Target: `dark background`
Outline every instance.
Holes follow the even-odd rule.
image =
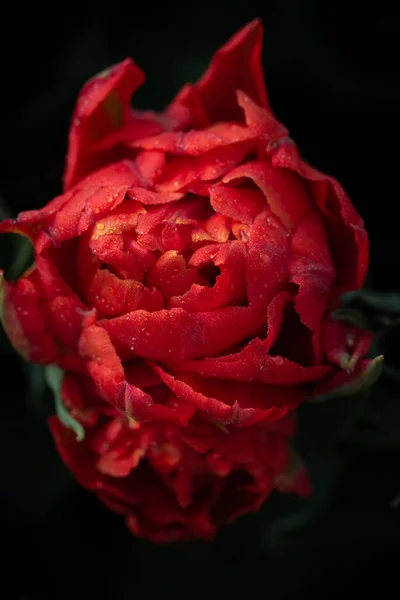
[[[400,27],[390,2],[381,1],[368,10],[365,4],[340,0],[272,0],[263,2],[209,2],[125,3],[114,0],[103,8],[65,3],[50,7],[16,5],[3,20],[2,58],[0,194],[14,214],[23,209],[39,207],[60,192],[69,119],[78,90],[87,78],[129,55],[147,72],[147,82],[133,99],[136,107],[162,109],[184,82],[197,79],[216,49],[253,17],[260,16],[265,24],[264,63],[271,102],[279,118],[288,126],[305,159],[341,180],[367,225],[371,241],[370,285],[377,290],[400,290],[400,255],[398,209],[398,136],[400,93],[397,52]],[[23,600],[93,597],[98,599],[207,598],[333,598],[342,593],[398,594],[398,567],[400,555],[400,509],[390,508],[392,500],[400,491],[400,407],[398,387],[384,377],[375,389],[372,413],[382,435],[369,440],[350,438],[345,442],[331,444],[325,432],[331,421],[326,409],[314,411],[314,437],[305,452],[316,488],[316,497],[307,503],[288,497],[274,497],[258,515],[247,517],[220,533],[214,542],[159,547],[130,537],[122,522],[77,485],[58,459],[36,400],[45,393],[39,370],[26,368],[12,352],[3,336],[1,340],[0,473],[0,539],[3,546],[1,596]],[[390,365],[400,367],[396,329],[382,343]]]

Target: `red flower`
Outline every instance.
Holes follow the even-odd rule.
[[[315,383],[334,377],[340,368],[352,371],[369,346],[369,336],[330,321],[329,316],[342,292],[361,287],[367,270],[369,242],[362,222],[339,183],[304,163],[285,128],[274,117],[268,104],[260,63],[262,26],[255,20],[217,52],[207,72],[196,85],[186,85],[162,115],[130,109],[130,94],[143,82],[143,72],[129,59],[89,81],[83,88],[72,120],[65,178],[65,192],[42,209],[21,213],[16,221],[3,222],[2,231],[17,231],[32,238],[35,248],[35,266],[15,284],[4,282],[4,323],[14,345],[30,360],[57,364],[66,369],[89,373],[110,402],[138,420],[160,419],[185,424],[197,410],[225,423],[244,425],[278,418],[298,405],[305,393],[311,393]],[[148,392],[149,381],[163,382],[176,397],[176,406],[168,407]]]
[[[12,343],[28,360],[60,366],[91,389],[92,382],[103,401],[94,407],[85,395],[81,400],[88,435],[79,445],[55,417],[50,424],[61,455],[83,485],[96,490],[106,503],[127,516],[130,529],[153,539],[212,535],[214,527],[258,506],[275,485],[284,485],[288,456],[286,417],[307,396],[341,385],[361,373],[371,337],[366,332],[330,320],[341,293],[361,287],[368,267],[368,242],[363,223],[339,183],[303,162],[285,127],[276,120],[269,105],[260,63],[262,27],[254,20],[218,51],[205,75],[195,85],[186,85],[162,114],[131,110],[130,95],[143,81],[143,72],[129,59],[89,81],[80,94],[71,127],[63,193],[40,210],[27,211],[0,225],[0,232],[19,232],[33,240],[36,262],[16,283],[2,281],[3,321]],[[78,410],[67,393],[72,409]]]
[[[240,514],[257,510],[274,488],[307,496],[311,490],[304,470],[298,462],[293,465],[287,441],[293,430],[293,420],[286,418],[269,427],[236,428],[228,433],[215,425],[196,417],[188,428],[160,422],[130,425],[122,420],[119,412],[102,400],[87,378],[68,376],[63,381],[63,398],[71,413],[85,427],[86,435],[82,443],[77,441],[72,431],[63,426],[55,416],[50,419],[50,426],[60,455],[82,485],[91,490],[111,509],[125,516],[129,529],[136,534],[156,542],[184,540],[196,537],[208,539],[213,537],[217,528],[236,519]]]

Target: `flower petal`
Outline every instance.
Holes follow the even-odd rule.
[[[47,247],[80,235],[118,206],[124,200],[127,190],[138,182],[133,163],[129,161],[121,161],[104,168],[89,176],[71,190],[56,198],[41,209],[21,212],[13,223],[14,230],[9,222],[6,226],[7,230],[2,232],[22,231],[36,241],[35,246],[36,253],[40,253]]]
[[[241,352],[223,357],[189,361],[181,363],[176,367],[179,372],[197,374],[209,378],[216,378],[225,380],[244,381],[251,381],[255,380],[269,384],[284,385],[297,385],[314,381],[318,381],[330,375],[333,369],[328,365],[323,365],[304,367],[282,356],[271,356],[267,353],[265,343],[257,338],[251,341]]]
[[[99,325],[107,331],[119,354],[124,357],[139,356],[147,359],[173,362],[216,355],[256,332],[262,320],[262,315],[258,314],[246,307],[226,307],[209,312],[191,313],[180,308],[175,308],[149,313],[141,309],[113,319],[99,321]]]
[[[244,265],[245,267],[246,248],[242,241],[230,241],[221,246],[214,255],[212,263],[222,271],[216,278],[215,284],[211,287],[194,283],[188,291],[179,297],[177,293],[171,299],[169,305],[172,307],[179,307],[187,310],[191,312],[201,312],[208,311],[225,306],[234,305],[240,305],[247,303],[245,273]],[[192,265],[196,252],[190,262]],[[210,248],[210,245],[204,248]]]
[[[251,147],[251,142],[245,141],[214,149],[198,156],[192,157],[187,156],[175,158],[168,163],[161,176],[156,182],[156,189],[161,192],[175,192],[188,189],[192,185],[204,181],[212,181],[224,175],[236,166],[244,157]]]
[[[16,283],[8,282],[4,279],[3,272],[0,270],[0,314],[3,327],[15,349],[28,361],[43,363],[52,363],[57,362],[60,352],[52,336],[47,330],[45,318],[42,308],[42,303],[44,298],[36,268],[29,276],[20,278]]]
[[[154,288],[150,289],[140,282],[132,279],[122,280],[106,269],[98,269],[90,287],[90,295],[93,305],[96,309],[100,318],[118,316],[136,310],[145,310],[150,312],[161,310],[164,306],[163,298],[158,290]]]
[[[132,146],[149,150],[161,150],[173,154],[181,155],[198,156],[205,153],[234,143],[241,142],[256,138],[256,134],[249,128],[239,124],[222,122],[200,130],[191,130],[187,132],[163,132],[156,136],[151,136],[132,142]]]
[[[284,310],[290,296],[287,292],[280,292],[270,304],[267,312],[268,334],[264,340],[256,338],[251,341],[240,351],[221,357],[184,361],[173,366],[180,373],[192,373],[208,378],[217,378],[238,381],[251,381],[256,380],[266,383],[290,386],[323,379],[333,371],[329,365],[314,366],[306,368],[281,356],[272,356],[268,353],[278,338],[284,315]]]
[[[200,284],[205,282],[196,269],[191,267],[188,267],[184,257],[175,250],[171,250],[162,254],[149,271],[147,275],[147,283],[157,288],[161,293],[167,303],[173,296],[182,296],[189,291],[193,284]]]
[[[261,106],[268,107],[268,103],[261,63],[261,56],[263,29],[259,20],[254,20],[237,33],[223,46],[215,54],[208,68],[200,80],[195,84],[184,88],[167,109],[167,116],[181,120],[186,118],[186,122],[180,122],[180,126],[199,128],[218,121],[239,120],[241,116],[238,107],[235,95],[237,89],[242,90]]]
[[[290,281],[299,286],[298,292],[295,299],[295,310],[299,315],[303,324],[307,326],[313,333],[313,343],[317,362],[321,362],[320,329],[321,319],[327,307],[335,277],[335,271],[333,266],[322,220],[316,212],[312,212],[301,221],[296,230],[292,235],[291,244],[292,256],[289,267]]]
[[[90,152],[90,147],[93,143],[105,138],[123,127],[130,111],[130,100],[132,93],[144,82],[144,75],[140,68],[130,59],[126,60],[97,75],[87,82],[80,92],[72,119],[69,140],[66,168],[64,176],[64,190],[68,190],[89,173],[94,170],[104,165],[102,157]]]
[[[110,403],[127,416],[139,421],[152,421],[157,420],[179,422],[186,426],[194,411],[191,407],[181,403],[174,407],[167,406],[155,403],[151,395],[132,383],[127,381],[122,363],[118,356],[107,332],[97,325],[92,325],[83,330],[79,344],[81,356],[87,361],[87,368],[96,385],[104,396]]]
[[[261,106],[255,102],[245,93],[241,90],[237,90],[238,103],[244,112],[246,124],[257,137],[269,145],[275,144],[280,140],[288,136],[288,130],[280,123],[275,118],[268,108]]]
[[[289,237],[284,229],[275,218],[264,212],[257,216],[249,231],[248,254],[246,265],[246,277],[249,303],[253,310],[266,311],[270,302],[282,288],[288,279],[289,255]]]
[[[293,230],[312,208],[311,200],[300,178],[294,174],[278,168],[266,161],[256,161],[252,162],[248,162],[238,167],[223,177],[222,182],[227,183],[233,182],[235,179],[248,178],[252,180],[263,192],[267,201],[268,205],[274,216],[276,216],[284,227],[289,230]]]
[[[235,187],[231,187],[227,185],[218,184],[210,188],[210,202],[215,211],[221,214],[236,220],[247,225],[251,225],[257,215],[264,211],[267,206],[266,200],[261,191],[245,188]]]
[[[278,145],[272,153],[271,161],[275,168],[289,169],[304,178],[309,184],[310,193],[323,215],[325,228],[327,232],[329,245],[334,263],[337,276],[335,282],[334,293],[331,297],[331,304],[334,308],[342,292],[360,288],[363,284],[367,273],[369,248],[368,238],[363,221],[356,211],[343,188],[336,180],[314,169],[301,159],[296,146],[292,143],[286,142]]]
[[[216,379],[204,379],[191,375],[175,376],[167,372],[159,366],[155,365],[154,369],[160,377],[181,400],[196,407],[200,411],[223,423],[239,426],[250,426],[263,420],[270,421],[282,418],[288,411],[294,409],[305,395],[297,388],[284,388],[255,382],[247,383],[225,381],[220,381]]]

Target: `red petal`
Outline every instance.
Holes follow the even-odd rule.
[[[260,191],[252,189],[230,187],[220,184],[213,186],[210,190],[210,202],[215,211],[221,214],[246,224],[250,225],[258,214],[266,209],[267,205],[266,199]]]
[[[46,298],[41,310],[45,310],[47,315],[47,325],[48,329],[56,339],[62,342],[65,354],[76,354],[79,337],[85,320],[89,312],[87,308],[65,282],[55,267],[51,259],[45,256],[36,256],[36,262],[39,276]]]
[[[191,312],[203,312],[230,305],[240,305],[246,302],[246,285],[244,269],[246,250],[245,245],[239,241],[232,241],[226,243],[215,252],[211,262],[220,269],[221,274],[217,276],[215,283],[212,287],[197,284],[193,284],[191,288],[183,295],[179,297],[177,292],[170,301],[170,306],[183,308]],[[193,260],[199,252],[198,250],[191,259],[190,264],[195,264]],[[210,248],[209,245],[204,248]]]
[[[227,424],[233,424],[239,426],[250,426],[264,419],[271,420],[280,419],[290,410],[295,408],[304,396],[297,388],[281,388],[254,382],[246,383],[202,379],[194,376],[184,376],[184,380],[176,377],[166,372],[159,366],[153,366],[160,377],[181,400],[194,406],[217,420]]]
[[[25,359],[33,362],[48,363],[55,363],[61,354],[52,336],[48,333],[42,306],[44,295],[39,282],[36,269],[26,277],[22,277],[15,283],[5,281],[1,270],[0,273],[0,314],[3,326],[13,346]]]
[[[346,193],[336,180],[314,169],[302,160],[295,145],[291,143],[281,143],[272,154],[272,163],[274,167],[280,167],[292,170],[309,182],[310,193],[323,214],[325,227],[327,231],[329,244],[336,271],[335,292],[331,299],[331,305],[335,306],[339,297],[343,292],[361,287],[364,282],[368,267],[369,244],[363,221],[354,208]]]
[[[148,187],[152,186],[157,178],[161,175],[166,163],[166,157],[165,152],[157,150],[144,150],[139,152],[135,159],[135,163],[142,179],[147,183]]]
[[[332,368],[327,365],[304,367],[281,356],[271,356],[267,353],[265,343],[256,338],[238,353],[218,358],[213,358],[195,361],[183,362],[177,366],[178,372],[192,373],[201,375],[207,378],[218,378],[226,380],[243,381],[250,381],[257,380],[265,383],[283,385],[296,385],[313,381],[319,381],[328,376],[332,372]]]
[[[40,210],[27,211],[20,213],[16,221],[16,226],[26,230],[36,233],[43,229],[43,234],[50,237],[53,242],[61,242],[80,235],[102,218],[107,215],[122,202],[128,189],[138,182],[132,163],[127,160],[104,168],[89,176],[83,181],[70,191],[55,199]],[[44,245],[38,236],[36,247],[36,253],[42,252]]]
[[[88,370],[96,385],[111,404],[127,415],[139,421],[149,421],[156,420],[180,422],[186,426],[194,411],[182,404],[172,408],[159,404],[155,404],[151,396],[132,383],[129,383],[126,379],[122,363],[118,356],[107,332],[96,324],[86,328],[82,333],[79,346],[81,355],[87,362]]]
[[[216,358],[207,358],[203,360],[197,360],[185,361],[175,366],[178,371],[197,374],[207,378],[211,377],[241,381],[251,381],[255,379],[266,383],[275,384],[295,385],[307,382],[320,380],[328,376],[333,369],[328,366],[303,367],[281,356],[271,356],[267,354],[274,344],[279,334],[285,307],[289,297],[288,292],[280,292],[270,304],[267,311],[268,335],[265,340],[255,339],[239,352]]]
[[[161,150],[169,153],[181,155],[198,156],[215,149],[239,142],[243,142],[256,137],[256,133],[252,131],[247,127],[233,123],[226,123],[224,122],[215,124],[207,128],[199,130],[192,130],[186,133],[181,131],[175,132],[165,132],[158,135],[149,137],[135,141],[132,145],[138,147],[149,150]]]
[[[215,54],[208,69],[199,81],[192,86],[186,86],[168,108],[167,114],[172,117],[183,117],[185,108],[189,110],[191,116],[190,127],[198,128],[218,121],[239,120],[241,116],[237,104],[235,93],[237,89],[242,90],[260,105],[267,107],[268,105],[261,62],[261,55],[263,30],[260,21],[254,20],[237,33],[223,46]]]
[[[149,136],[153,136],[159,134],[162,129],[161,120],[157,114],[151,111],[132,111],[127,113],[124,124],[119,129],[92,143],[86,151],[86,154],[90,153],[95,160],[93,162],[98,167],[118,159],[131,156],[130,146],[134,140]],[[113,97],[110,103],[113,120],[118,114],[118,105]],[[95,137],[99,136],[99,130],[104,125],[100,123],[96,131]]]
[[[151,312],[162,309],[164,306],[163,298],[158,290],[154,288],[150,289],[139,281],[131,279],[122,280],[106,269],[99,269],[96,273],[89,290],[93,305],[98,311],[99,318],[119,316],[131,311],[141,309]]]
[[[164,170],[162,176],[156,181],[156,189],[162,192],[174,192],[183,190],[190,185],[199,181],[212,181],[222,176],[233,168],[244,158],[251,146],[250,142],[240,142],[212,150],[196,157],[177,157],[170,161]]]
[[[144,74],[129,58],[121,63],[116,65],[94,77],[85,84],[80,93],[73,116],[69,137],[69,143],[66,167],[64,178],[64,189],[68,190],[90,172],[99,167],[99,156],[90,154],[90,146],[114,132],[122,128],[130,111],[130,100],[132,93],[144,82]]]
[[[182,193],[169,192],[159,193],[148,190],[144,188],[136,187],[132,187],[128,192],[129,197],[138,202],[144,205],[153,205],[164,204],[175,201],[180,199],[185,195]]]
[[[199,89],[194,84],[185,84],[178,93],[167,109],[166,114],[170,121],[174,123],[173,129],[178,130],[207,127],[209,120],[202,105]]]
[[[290,263],[289,272],[291,281],[300,287],[295,299],[295,309],[302,321],[313,333],[313,343],[317,361],[321,360],[321,351],[319,335],[321,320],[326,308],[335,278],[335,273],[322,220],[317,213],[313,212],[303,219],[292,236],[292,250],[293,256]]]
[[[109,390],[114,391],[114,385],[122,382],[126,379],[122,363],[115,350],[106,331],[97,325],[93,325],[83,330],[80,340],[79,347],[81,356],[88,361],[89,366],[89,370],[96,384],[107,397],[109,396]]]
[[[135,355],[154,360],[159,360],[167,362],[175,362],[197,357],[209,357],[224,351],[247,337],[254,335],[259,326],[262,316],[255,314],[246,307],[227,307],[210,312],[190,313],[180,308],[176,308],[150,313],[140,310],[113,319],[100,321],[99,324],[109,333],[113,343],[121,355],[125,357]]]
[[[139,360],[133,363],[129,362],[125,367],[126,380],[133,385],[142,389],[155,386],[161,384],[161,380],[148,363],[141,360]]]
[[[81,422],[85,428],[95,426],[98,422],[101,415],[114,416],[118,412],[114,409],[101,398],[99,392],[89,377],[85,376],[78,376],[68,373],[63,378],[61,392],[63,401],[68,410],[74,418]]]
[[[34,241],[36,237],[37,233],[37,227],[33,226],[29,223],[21,223],[18,218],[16,219],[6,219],[0,222],[0,234],[6,234],[10,233],[17,234],[28,237],[30,240]],[[58,198],[54,200],[60,200]]]
[[[231,223],[230,219],[220,214],[213,214],[207,221],[204,227],[205,227],[206,232],[210,235],[212,240],[220,243],[224,243],[228,241],[230,235],[231,227]]]
[[[151,396],[134,386],[126,383],[123,367],[106,331],[96,325],[83,330],[80,342],[80,353],[88,362],[88,370],[96,385],[112,405],[131,416],[141,419],[148,417],[151,410],[152,401]]]
[[[179,254],[174,250],[170,250],[161,255],[161,256],[147,274],[147,283],[157,288],[163,296],[166,303],[173,296],[181,296],[187,292],[193,284],[197,283],[199,284],[203,282],[201,277],[195,268],[188,268],[185,260],[183,256]]]
[[[247,125],[254,133],[257,137],[262,139],[268,144],[276,144],[280,139],[285,138],[288,134],[288,130],[282,124],[278,122],[270,111],[270,110],[260,106],[256,103],[246,94],[239,89],[237,92],[238,103],[245,113],[245,120]]]
[[[297,226],[300,221],[305,217],[312,207],[311,201],[303,184],[300,178],[294,174],[282,169],[276,168],[267,162],[256,161],[243,164],[232,171],[222,179],[222,183],[229,183],[236,179],[245,178],[249,178],[261,189],[265,196],[269,207],[272,212],[280,221],[285,228],[290,230]]]
[[[287,281],[288,277],[289,255],[289,238],[286,232],[280,224],[266,213],[261,213],[255,220],[249,230],[248,256],[246,263],[246,276],[249,302],[254,311],[266,311],[269,304]]]

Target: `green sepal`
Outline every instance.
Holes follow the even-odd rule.
[[[374,358],[363,372],[356,378],[340,387],[334,389],[318,396],[308,398],[307,400],[311,402],[323,402],[333,400],[338,398],[366,392],[376,383],[382,373],[384,357],[381,355]]]
[[[62,370],[55,366],[51,365],[45,367],[45,377],[47,384],[53,392],[56,412],[58,418],[66,427],[74,431],[76,435],[77,441],[82,441],[85,436],[85,431],[81,423],[74,419],[64,405],[61,394],[61,386],[64,374]]]

